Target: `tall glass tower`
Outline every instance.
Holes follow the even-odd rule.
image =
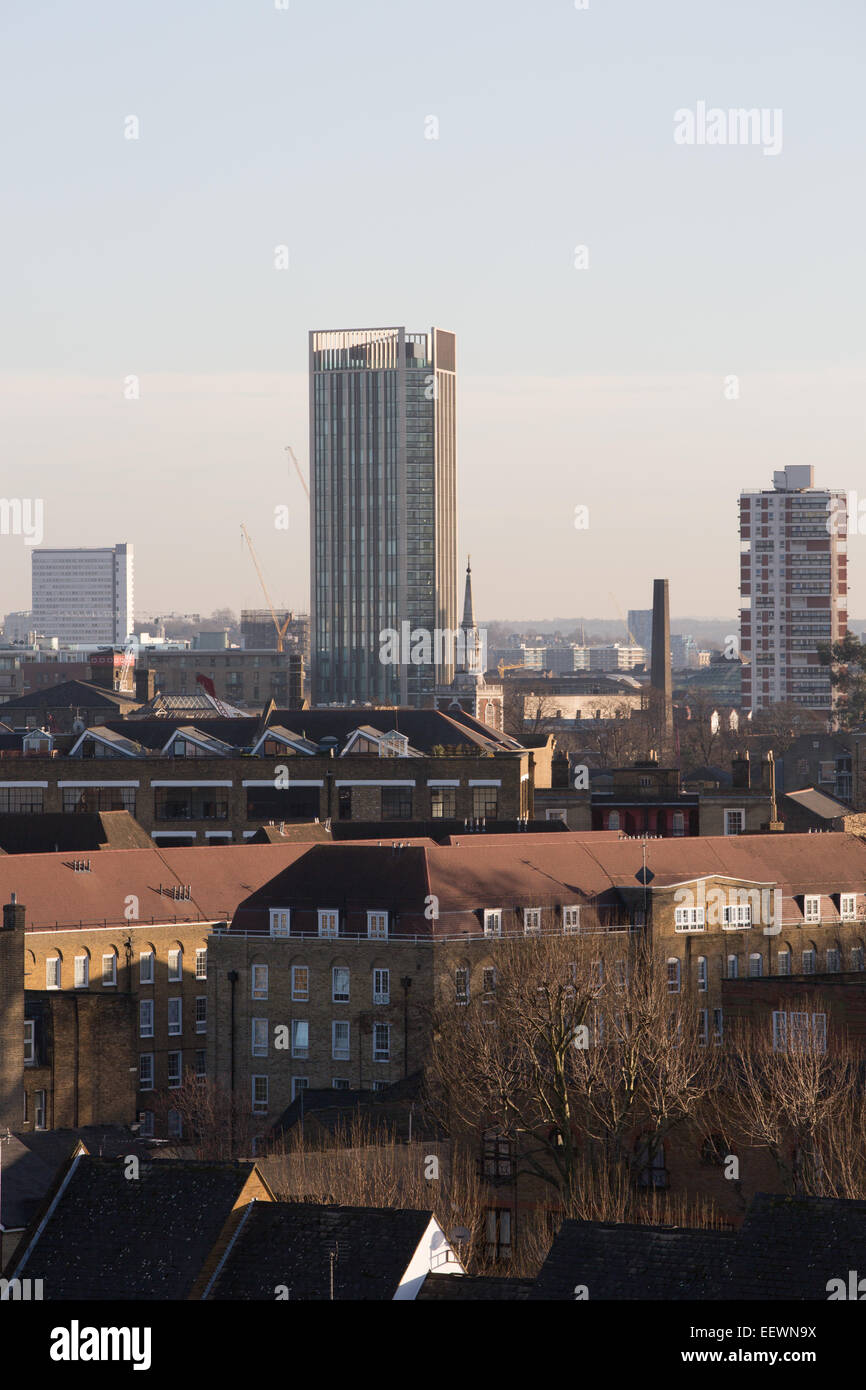
[[[453,680],[457,624],[455,367],[455,334],[436,329],[417,334],[400,327],[363,330],[313,331],[310,335],[311,577],[312,703],[432,705],[435,685]]]

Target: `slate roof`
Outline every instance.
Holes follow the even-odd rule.
[[[718,1297],[743,1299],[828,1300],[827,1281],[842,1278],[847,1286],[849,1270],[858,1270],[858,1279],[866,1275],[866,1201],[758,1194],[753,1200],[737,1237],[730,1262],[729,1276]]]
[[[123,1158],[111,1159],[84,1155],[74,1160],[69,1174],[32,1248],[26,1234],[8,1267],[20,1278],[43,1279],[45,1300],[170,1300],[187,1298],[255,1165],[250,1163],[167,1160],[141,1163],[138,1180],[125,1177]]]
[[[26,1228],[40,1210],[62,1167],[69,1161],[78,1143],[83,1143],[89,1152],[99,1156],[117,1157],[134,1154],[147,1160],[153,1153],[146,1141],[135,1136],[124,1126],[104,1126],[21,1132],[0,1144],[0,1161],[2,1165],[2,1224],[6,1230]],[[33,1014],[28,1006],[27,1017]]]
[[[429,1272],[417,1296],[417,1301],[528,1301],[535,1286],[533,1279],[488,1276],[456,1277],[435,1272]]]
[[[73,680],[61,682],[51,687],[41,688],[6,701],[0,706],[5,716],[7,711],[34,709],[38,708],[53,709],[82,707],[87,709],[124,710],[138,706],[139,702],[134,695],[110,690],[88,682]]]
[[[321,821],[286,821],[276,824],[261,825],[246,841],[247,844],[274,844],[328,842],[332,841],[332,832]]]
[[[834,820],[851,814],[851,807],[842,802],[815,788],[811,787],[784,794],[782,798],[783,808],[785,801],[792,801],[821,819]]]
[[[127,810],[105,812],[83,813],[37,813],[24,816],[14,813],[0,813],[0,852],[8,854],[77,851],[130,848],[153,848],[153,840]]]
[[[290,1301],[330,1300],[331,1258],[333,1251],[334,1300],[391,1300],[433,1216],[431,1211],[345,1207],[318,1203],[255,1203],[243,1221],[208,1298],[216,1300],[274,1300],[276,1286],[286,1285]]]
[[[531,1299],[575,1301],[575,1287],[585,1285],[590,1304],[599,1300],[648,1300],[661,1301],[732,1296],[720,1293],[724,1264],[737,1239],[733,1232],[699,1230],[564,1220],[536,1280]]]

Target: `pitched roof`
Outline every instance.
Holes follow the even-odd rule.
[[[7,710],[40,708],[53,709],[83,707],[89,709],[127,709],[131,706],[137,707],[139,702],[134,695],[112,690],[84,681],[73,680],[61,682],[51,687],[40,688],[7,701],[0,706],[5,716]]]
[[[828,1281],[842,1278],[847,1286],[849,1270],[866,1271],[866,1201],[814,1197],[758,1194],[753,1200],[736,1240],[730,1261],[728,1279],[719,1296],[740,1299],[828,1300]]]
[[[246,840],[248,844],[268,843],[272,844],[329,842],[333,839],[330,829],[320,821],[287,821],[261,826]]]
[[[417,1296],[417,1301],[528,1301],[535,1286],[535,1281],[529,1278],[482,1276],[456,1278],[452,1276],[434,1272],[429,1272]]]
[[[188,718],[193,715],[198,719],[207,719],[209,723],[212,716],[220,718],[226,717],[220,710],[214,698],[203,690],[193,694],[165,694],[159,691],[136,712],[135,717],[148,718],[156,716],[163,717]],[[244,711],[225,700],[220,700],[219,705],[228,712],[229,717],[238,717],[255,718],[254,714]]]
[[[330,1300],[333,1267],[333,1300],[392,1300],[412,1258],[432,1220],[432,1211],[346,1207],[320,1204],[277,1202],[252,1206],[243,1222],[207,1298],[218,1300],[274,1300],[276,1287],[287,1286],[289,1301]]]
[[[124,1158],[110,1159],[83,1154],[73,1159],[35,1234],[25,1236],[10,1264],[17,1278],[43,1279],[47,1300],[166,1300],[187,1298],[256,1165],[252,1163],[167,1160],[140,1163],[138,1179],[126,1179]]]
[[[133,1154],[146,1159],[151,1152],[146,1141],[135,1136],[123,1125],[100,1125],[69,1129],[46,1130],[16,1134],[0,1143],[0,1163],[2,1167],[2,1225],[5,1230],[19,1229],[28,1225],[40,1210],[62,1167],[68,1163],[80,1142],[91,1152],[101,1156],[118,1157]]]
[[[837,819],[851,814],[851,807],[842,802],[815,788],[811,787],[787,793],[782,798],[782,802],[789,801],[793,802],[820,818],[830,820]]]
[[[153,848],[153,840],[127,810],[84,813],[37,813],[24,816],[14,813],[0,813],[0,850],[7,854],[80,851],[131,848]]]
[[[600,1300],[659,1300],[704,1299],[723,1296],[719,1293],[725,1259],[733,1247],[733,1232],[566,1220],[562,1224],[540,1271],[531,1296],[533,1300],[575,1300],[577,1287],[585,1287],[590,1304]]]

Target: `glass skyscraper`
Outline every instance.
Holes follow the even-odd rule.
[[[413,334],[401,327],[363,330],[313,331],[310,336],[312,702],[432,705],[434,687],[454,676],[453,637],[457,630],[456,519],[455,335],[438,329]]]

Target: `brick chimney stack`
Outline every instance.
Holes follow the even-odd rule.
[[[0,930],[0,1130],[19,1130],[23,1121],[24,1023],[24,944],[25,906],[18,903],[13,892],[10,902],[3,905],[2,926]]]

